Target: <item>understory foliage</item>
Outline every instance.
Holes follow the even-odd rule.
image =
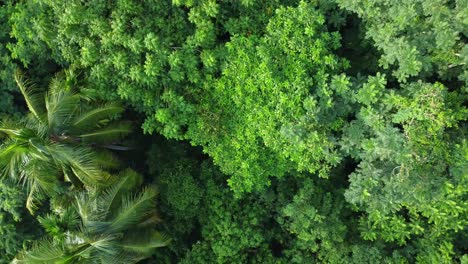
[[[6,5],[0,5],[0,27],[3,29],[0,32],[0,40],[2,44],[0,47],[0,115],[7,114],[11,114],[14,112],[13,97],[11,93],[15,90],[16,86],[14,80],[11,78],[14,73],[15,68],[11,57],[5,44],[10,41],[9,30],[10,32],[8,21],[8,10]]]
[[[20,250],[34,239],[38,237],[41,233],[38,223],[33,217],[32,218],[24,207],[26,197],[26,193],[11,182],[2,180],[0,183],[0,235],[2,238],[0,242],[0,263],[8,263],[18,252]]]
[[[20,250],[16,261],[74,262],[131,263],[142,260],[153,263],[468,263],[468,168],[467,117],[468,50],[467,46],[468,4],[466,0],[356,0],[281,0],[259,1],[174,0],[62,1],[43,0],[21,1],[8,0],[0,5],[0,42],[0,108],[1,127],[0,165],[5,177],[0,180],[0,235],[7,237],[0,245],[0,254],[10,261]],[[120,214],[141,199],[141,208],[129,214],[131,224],[117,230],[112,229]],[[134,131],[129,140],[136,144],[133,150],[120,144],[121,137],[130,133],[130,123],[116,120],[120,117],[133,121]],[[52,79],[49,90],[31,87],[20,74],[13,77],[17,67],[42,88]],[[117,173],[128,166],[145,176],[141,177],[132,171]],[[160,225],[172,241],[155,231]],[[30,216],[23,207],[25,202],[36,217]],[[160,217],[152,213],[157,204]],[[45,240],[30,242],[45,234]],[[139,244],[130,244],[139,235]],[[29,117],[21,118],[27,108]],[[65,69],[66,74],[52,75]],[[31,220],[32,228],[23,223]]]

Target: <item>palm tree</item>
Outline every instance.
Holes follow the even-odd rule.
[[[168,244],[169,239],[154,229],[154,224],[160,221],[155,209],[155,200],[157,193],[154,187],[146,187],[136,194],[132,194],[132,190],[139,186],[140,176],[131,170],[126,170],[115,183],[102,191],[97,190],[90,192],[82,191],[73,195],[74,201],[72,207],[67,208],[60,205],[67,202],[55,202],[55,215],[50,215],[38,219],[48,233],[49,237],[37,242],[30,251],[20,253],[13,263],[45,264],[62,263],[135,263],[150,256],[156,248],[162,247]]]
[[[31,214],[37,207],[37,202],[45,195],[49,196],[62,192],[64,188],[64,182],[68,182],[77,188],[91,188],[105,184],[109,176],[101,169],[116,167],[118,163],[110,153],[101,148],[129,133],[130,129],[129,122],[117,122],[113,118],[124,110],[121,106],[114,104],[97,105],[93,99],[77,92],[71,84],[69,75],[59,74],[51,81],[48,91],[44,92],[39,91],[36,87],[24,79],[20,72],[15,75],[16,81],[29,109],[29,114],[21,120],[5,121],[0,124],[0,132],[4,134],[6,138],[0,148],[0,173],[26,185],[29,191],[26,205]]]

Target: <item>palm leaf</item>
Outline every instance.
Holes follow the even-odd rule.
[[[19,121],[6,120],[2,120],[0,123],[0,133],[4,133],[5,134],[9,137],[11,138],[17,136],[21,133],[21,128],[22,127],[18,126]]]
[[[20,253],[18,257],[11,262],[14,263],[41,264],[60,263],[64,263],[63,261],[66,256],[65,250],[63,244],[56,244],[50,240],[44,239],[34,244],[32,250]]]
[[[0,148],[0,168],[2,176],[9,176],[13,179],[19,180],[20,176],[20,172],[23,166],[24,160],[26,154],[28,149],[22,144],[17,142],[9,141],[3,144]]]
[[[63,168],[64,180],[69,182],[74,186],[80,189],[83,187],[83,183],[80,178],[78,178],[72,170],[68,167],[65,167]]]
[[[155,198],[157,195],[157,191],[153,188],[146,188],[141,192],[134,196],[128,196],[123,199],[120,209],[116,215],[112,220],[108,232],[116,232],[124,230],[139,223],[143,219],[150,213],[154,210],[155,204]]]
[[[96,188],[101,185],[104,185],[105,183],[104,179],[102,178],[102,174],[104,174],[104,172],[100,172],[95,174],[91,174],[88,170],[83,170],[77,167],[71,167],[72,174],[76,176],[83,184],[84,186],[92,188]],[[77,187],[81,187],[79,184],[78,186],[74,186]]]
[[[5,134],[9,136],[10,138],[16,136],[20,134],[20,131],[22,127],[18,124],[22,122],[18,120],[5,119],[1,121],[0,122],[0,132]]]
[[[30,214],[34,216],[34,212],[38,209],[38,204],[40,204],[42,202],[40,201],[42,197],[40,195],[40,191],[39,187],[36,182],[32,182],[34,183],[30,184],[29,191],[26,201],[26,207]]]
[[[138,253],[143,254],[151,254],[154,250],[156,248],[167,246],[171,240],[167,235],[160,233],[156,231],[150,232],[146,231],[148,230],[144,230],[140,232],[133,232],[125,236],[120,245],[124,250]]]
[[[64,91],[68,91],[66,85],[66,76],[65,72],[61,71],[62,72],[59,72],[53,77],[49,83],[48,92],[48,93],[53,95],[58,94]]]
[[[76,210],[80,217],[84,226],[86,226],[89,221],[91,221],[92,213],[90,207],[90,200],[89,193],[85,192],[82,192],[75,195],[75,206]]]
[[[59,170],[54,165],[47,161],[43,161],[38,159],[33,159],[26,164],[23,168],[23,174],[20,180],[24,182],[24,181],[28,182],[35,181],[42,192],[46,193],[50,196],[57,192],[57,186],[59,185],[59,181],[57,175],[59,174]]]
[[[120,139],[131,132],[131,124],[128,122],[120,122],[113,124],[109,125],[104,128],[95,130],[95,131],[79,135],[79,137],[83,139],[84,142],[109,142]]]
[[[58,216],[52,214],[48,214],[44,216],[40,216],[37,218],[40,224],[44,229],[46,233],[55,238],[59,237],[61,241],[65,234],[62,231],[60,225],[61,227],[61,222]]]
[[[105,150],[95,150],[95,158],[96,162],[100,164],[103,168],[110,169],[114,169],[118,168],[121,164],[119,160],[109,151]]]
[[[20,134],[21,132],[20,130],[16,129],[0,128],[0,132],[4,133],[5,134],[6,134],[11,137],[11,136],[15,136]]]
[[[147,258],[147,256],[143,256],[140,254],[136,254],[123,251],[120,252],[114,255],[104,254],[99,254],[98,256],[99,262],[97,263],[101,264],[103,263],[124,264],[130,264],[137,263],[146,258]]]
[[[98,122],[105,118],[110,118],[114,116],[123,112],[124,110],[120,105],[114,104],[110,104],[106,105],[100,106],[89,111],[83,113],[74,120],[72,124],[72,128],[78,131],[82,131],[83,129],[91,127],[95,127]]]
[[[38,206],[45,197],[46,195],[51,196],[57,192],[57,186],[59,186],[58,180],[55,176],[57,175],[56,168],[47,162],[43,162],[39,160],[33,160],[27,164],[24,169],[24,174],[20,180],[26,185],[29,191],[28,196],[26,202],[26,207],[32,215],[36,209],[37,210]]]
[[[112,216],[113,209],[114,209],[121,205],[123,195],[133,188],[141,183],[141,176],[133,170],[127,169],[122,173],[118,176],[118,180],[108,188],[101,193],[99,197],[98,204],[98,214],[102,215],[104,220],[107,216]]]
[[[79,95],[62,91],[55,94],[46,93],[46,101],[47,115],[49,128],[53,133],[61,134],[64,130],[69,129],[69,123],[71,119],[72,119],[80,104],[80,99]]]
[[[36,91],[36,87],[24,78],[23,74],[18,70],[15,74],[15,80],[25,100],[29,110],[34,116],[38,120],[43,121],[42,115],[45,113],[44,105],[44,101],[43,94]]]
[[[103,235],[105,236],[100,236],[99,238],[89,242],[89,243],[93,248],[102,253],[110,255],[115,255],[118,253],[118,249],[116,241],[120,238],[116,235]]]
[[[103,173],[101,169],[99,164],[96,162],[95,153],[93,153],[92,149],[84,147],[74,147],[74,148],[59,144],[53,144],[50,149],[51,155],[59,166],[63,168],[68,168],[79,178],[81,182],[88,186],[94,186],[102,184],[103,180]]]
[[[154,213],[150,214],[150,216],[143,221],[137,224],[139,225],[135,226],[138,228],[145,228],[155,226],[156,224],[161,222],[161,218],[159,216],[156,211]]]

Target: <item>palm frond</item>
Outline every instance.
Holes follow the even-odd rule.
[[[82,193],[78,193],[75,197],[75,206],[76,210],[80,217],[84,226],[86,226],[88,222],[92,220],[92,212],[90,206],[90,198],[89,194],[85,192],[80,192]]]
[[[84,129],[91,128],[95,127],[98,122],[105,118],[110,118],[114,116],[123,112],[124,108],[119,105],[115,104],[109,104],[100,106],[89,111],[84,112],[75,119],[72,124],[72,128],[76,131],[83,131]]]
[[[165,234],[156,231],[148,232],[148,230],[144,230],[140,232],[134,232],[127,234],[122,241],[120,245],[124,250],[138,253],[143,254],[151,254],[154,250],[154,249],[166,246],[171,242],[171,238]]]
[[[61,240],[61,241],[65,239],[67,235],[65,230],[74,230],[78,228],[81,222],[78,214],[75,209],[76,208],[69,207],[59,214],[48,214],[44,216],[40,216],[37,218],[39,222],[44,229],[49,235],[55,239]]]
[[[64,180],[71,183],[74,187],[76,187],[80,189],[83,187],[83,183],[75,174],[72,170],[71,168],[67,167],[64,166],[63,169]]]
[[[49,83],[48,92],[48,93],[53,95],[58,94],[62,92],[67,90],[65,86],[66,86],[65,82],[66,76],[64,72],[62,71],[60,72],[59,72],[53,77]]]
[[[64,263],[60,261],[67,257],[66,256],[65,249],[63,244],[55,244],[52,240],[44,239],[35,243],[30,251],[25,251],[20,253],[17,257],[12,263],[42,264],[59,263]]]
[[[86,225],[83,225],[84,230],[86,234],[90,236],[94,236],[99,235],[105,233],[108,229],[111,223],[106,221],[94,220],[92,221],[90,221],[86,222]],[[93,211],[93,218],[100,218],[101,216],[95,214],[94,215],[95,211]]]
[[[52,133],[60,134],[69,129],[70,125],[70,121],[72,120],[75,113],[79,107],[80,103],[80,99],[79,95],[62,91],[54,94],[48,92],[46,95],[46,103],[48,123],[50,129]]]
[[[23,74],[18,70],[15,74],[15,80],[25,100],[29,110],[35,117],[38,120],[43,121],[43,116],[45,112],[44,105],[44,101],[43,94],[37,91],[36,87],[24,78]]]
[[[159,223],[161,222],[161,218],[159,216],[156,211],[151,214],[143,221],[137,224],[139,225],[135,226],[138,228],[146,228],[154,226]]]
[[[119,160],[110,151],[104,150],[95,150],[95,158],[96,162],[100,164],[103,168],[110,169],[114,169],[118,168],[121,164]]]
[[[21,176],[21,172],[24,165],[25,156],[27,155],[28,149],[20,142],[16,142],[11,140],[7,142],[0,146],[0,172],[2,177],[9,176],[10,178],[18,180]]]
[[[18,120],[13,120],[5,119],[7,120],[2,120],[0,123],[0,133],[6,134],[9,138],[11,138],[20,135],[22,127],[20,126],[19,125],[20,121]]]
[[[50,143],[37,137],[33,137],[28,140],[28,149],[31,153],[29,154],[36,156],[36,158],[45,161],[50,160],[49,144]]]
[[[38,136],[36,137],[47,138],[49,135],[49,125],[45,122],[37,120],[33,115],[28,115],[22,120],[22,127],[31,131],[33,131],[34,135]]]
[[[133,226],[139,223],[143,219],[151,212],[155,209],[155,199],[157,195],[155,188],[147,187],[140,192],[136,195],[127,195],[127,197],[124,197],[120,209],[116,215],[112,220],[112,224],[109,228],[108,232],[117,232]]]
[[[34,216],[34,212],[38,209],[38,205],[40,204],[43,197],[40,191],[40,189],[37,183],[36,182],[32,182],[34,183],[30,184],[29,191],[26,201],[26,207],[30,214]]]
[[[51,211],[60,216],[66,218],[68,218],[63,215],[67,214],[73,214],[75,218],[79,218],[79,215],[75,207],[76,196],[79,192],[75,190],[71,189],[68,189],[67,191],[58,195],[53,196],[50,200],[50,203]]]
[[[112,216],[112,211],[119,206],[122,201],[123,195],[137,185],[140,180],[141,176],[132,170],[128,169],[118,176],[118,180],[113,184],[102,192],[99,197],[98,204],[98,214],[102,214],[103,218],[107,217]]]
[[[105,185],[105,181],[103,177],[104,176],[105,172],[94,173],[90,173],[89,170],[83,170],[78,167],[74,166],[70,168],[74,175],[82,182],[84,186],[92,188],[98,188],[96,187]],[[82,187],[80,186],[75,186],[78,187]]]
[[[34,132],[28,129],[21,129],[14,137],[4,142],[0,147],[0,169],[3,176],[7,175],[18,180],[24,176],[27,164],[32,160],[36,159],[46,163],[49,160],[46,142],[36,136]]]
[[[106,235],[100,236],[96,239],[88,242],[92,247],[101,253],[112,255],[116,255],[118,252],[118,246],[116,241],[120,239],[120,237],[114,234],[110,235]]]
[[[56,174],[49,173],[49,168],[41,167],[45,164],[38,161],[39,165],[33,167],[30,163],[26,168],[25,175],[21,180],[26,184],[29,191],[28,196],[26,202],[26,207],[31,214],[34,214],[35,210],[37,210],[38,206],[41,202],[46,196],[50,196],[57,193],[57,186],[59,185],[57,180],[55,177]]]
[[[11,137],[12,136],[16,136],[20,134],[21,132],[21,131],[17,129],[13,129],[3,128],[0,127],[0,132],[1,132]]]
[[[19,130],[23,127],[20,125],[22,120],[12,119],[13,118],[4,117],[0,122],[0,127],[1,129],[10,130]]]
[[[23,168],[24,174],[20,180],[27,183],[34,181],[40,189],[40,191],[48,195],[48,196],[52,196],[58,192],[59,180],[57,176],[59,172],[58,168],[53,165],[52,163],[38,159],[31,159]]]
[[[99,254],[98,256],[99,262],[97,263],[104,263],[123,264],[132,264],[137,263],[141,261],[146,258],[147,258],[147,256],[143,256],[140,254],[131,253],[123,251],[120,252],[114,255],[104,254]]]
[[[5,151],[0,151],[0,167],[4,173],[10,174],[10,177],[18,183],[23,184],[28,191],[28,194],[26,202],[26,206],[32,215],[33,214],[41,200],[47,195],[51,195],[57,192],[58,181],[55,177],[57,169],[53,165],[46,161],[39,159],[32,158],[32,156],[28,154],[28,148],[22,148],[19,150],[14,148],[15,146],[11,146]],[[11,147],[15,150],[9,151]],[[6,162],[2,162],[4,158]]]
[[[64,238],[64,234],[61,227],[60,228],[61,222],[58,216],[52,214],[48,214],[44,216],[38,216],[37,218],[41,226],[43,227],[47,234],[54,238],[58,237],[60,241]]]
[[[79,178],[81,182],[88,186],[94,186],[102,184],[103,180],[103,172],[100,166],[96,160],[95,154],[90,148],[82,147],[70,147],[65,145],[57,144],[53,144],[50,149],[51,155],[56,163],[58,163],[60,167],[64,168],[68,168]]]
[[[84,142],[95,143],[102,143],[111,142],[122,138],[127,135],[132,131],[130,122],[119,122],[117,123],[111,124],[103,128],[97,129],[91,132],[78,135]]]

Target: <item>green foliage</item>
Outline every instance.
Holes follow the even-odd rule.
[[[345,233],[347,228],[342,222],[339,215],[343,209],[343,200],[333,200],[331,193],[323,193],[323,188],[318,188],[310,181],[306,181],[303,188],[294,196],[293,202],[287,205],[282,212],[285,219],[285,225],[291,233],[296,234],[298,238],[298,245],[308,249],[312,252],[319,252],[318,258],[328,258],[332,255],[329,251],[336,251],[336,246],[344,241]],[[339,194],[334,194],[335,197],[343,196]],[[338,255],[335,260],[339,260]]]
[[[48,45],[53,52],[77,68],[89,71],[88,78],[106,98],[113,99],[118,95],[146,113],[148,118],[143,126],[147,132],[157,131],[170,138],[187,139],[194,144],[203,146],[225,173],[234,174],[231,185],[238,194],[267,186],[269,176],[280,176],[292,169],[306,170],[313,172],[320,170],[325,177],[327,169],[339,160],[328,137],[329,130],[325,127],[319,128],[317,124],[325,120],[334,124],[334,130],[340,126],[340,120],[347,110],[331,111],[335,96],[327,90],[333,74],[347,65],[330,52],[339,47],[338,33],[327,33],[323,11],[312,4],[303,3],[293,8],[279,7],[290,2],[252,3],[217,3],[213,1],[188,2],[177,1],[175,6],[165,2],[120,1],[115,3],[91,2],[84,6],[80,1],[59,2],[54,1],[39,1],[22,8],[21,13],[38,4],[48,16],[31,15],[46,25],[54,24],[43,37],[40,33],[38,46],[51,42],[49,36],[55,34],[54,45]],[[248,87],[236,80],[237,69],[246,56],[253,55],[240,70],[241,76],[252,84]],[[18,43],[32,41],[29,36],[15,35]],[[248,143],[251,149],[241,149],[240,144],[246,138]],[[235,124],[257,123],[257,127],[242,127]],[[318,119],[310,116],[315,111],[321,111]],[[301,140],[297,138],[312,131],[308,137]],[[307,98],[307,107],[298,106]],[[299,147],[294,147],[294,140],[299,140]],[[251,106],[266,104],[258,109]],[[259,93],[271,96],[258,97]],[[15,24],[22,24],[19,17]],[[324,140],[330,143],[316,144]],[[276,89],[280,94],[270,93]],[[319,169],[321,163],[328,165]],[[281,139],[276,144],[272,139]],[[214,27],[222,25],[220,31]],[[247,110],[257,110],[254,114]],[[238,88],[224,89],[229,86]]]
[[[186,147],[181,146],[169,150],[160,146],[149,152],[151,164],[163,164],[164,170],[154,170],[154,176],[161,188],[162,215],[174,239],[169,247],[170,251],[163,256],[157,255],[157,259],[170,256],[167,261],[177,259],[182,263],[360,263],[405,263],[404,250],[387,250],[382,242],[370,244],[363,240],[355,228],[358,224],[350,208],[346,207],[342,189],[335,190],[328,180],[313,181],[309,179],[274,181],[270,189],[260,193],[246,195],[241,199],[235,199],[224,180],[224,175],[209,162],[202,162],[198,170],[194,167],[201,162],[187,157]],[[164,158],[158,159],[158,153],[166,153],[172,156],[176,153],[183,159],[164,162]],[[174,196],[174,190],[167,188],[180,185],[187,195]],[[192,205],[180,211],[180,207],[188,202]]]
[[[416,76],[429,77],[435,75],[444,80],[458,77],[462,81],[467,81],[467,64],[466,29],[468,25],[468,4],[464,1],[445,1],[441,0],[407,1],[390,0],[380,1],[356,1],[336,0],[341,7],[354,12],[363,20],[367,27],[366,36],[374,41],[374,45],[383,53],[379,61],[381,66],[386,69],[391,67],[393,75],[401,82],[405,82],[411,77]]]
[[[17,262],[82,262],[113,263],[143,259],[150,263],[465,263],[468,248],[467,171],[468,147],[466,141],[467,56],[466,35],[468,7],[466,1],[326,0],[307,1],[285,0],[260,1],[242,0],[107,1],[51,0],[9,1],[0,7],[0,42],[0,112],[9,114],[26,106],[30,111],[28,118],[2,120],[3,144],[0,148],[0,163],[4,172],[27,184],[30,199],[4,178],[0,183],[0,234],[6,238],[0,245],[0,253],[8,257],[23,246],[31,249],[18,256]],[[142,148],[118,161],[102,148],[120,149],[114,142],[129,131],[129,124],[115,121],[121,114],[140,121],[146,134]],[[48,91],[40,90],[17,78],[24,100],[10,97],[15,94],[12,74],[15,68],[22,68],[42,85],[58,67],[68,68],[78,79],[63,76],[53,80]],[[20,207],[26,198],[29,207],[45,196],[52,196],[50,213],[42,206],[37,218],[48,236],[31,247],[27,244],[41,231],[24,228],[30,217]],[[136,194],[130,194],[144,182],[158,185],[162,226],[172,238],[172,244],[160,250],[153,250],[168,241],[155,233],[155,190],[151,187]],[[151,178],[142,178],[130,170],[110,177],[125,162],[143,171],[147,169]],[[127,111],[113,102],[121,98],[138,113]],[[161,136],[187,142],[165,141]],[[146,160],[138,160],[149,149]],[[86,83],[86,89],[76,84]]]
[[[347,64],[332,54],[332,50],[339,48],[339,34],[327,32],[322,14],[311,4],[301,3],[297,8],[280,8],[270,20],[264,36],[233,37],[226,45],[228,54],[221,77],[205,84],[207,92],[199,106],[197,126],[189,126],[187,134],[192,141],[203,146],[205,150],[226,173],[233,176],[229,182],[232,189],[238,194],[259,189],[269,184],[269,176],[281,176],[294,169],[302,171],[319,172],[322,177],[326,177],[328,168],[337,164],[340,158],[336,153],[332,131],[337,130],[349,109],[343,102],[341,95],[346,91],[349,80],[344,76],[331,76]],[[331,126],[321,125],[332,122]]]
[[[45,229],[49,236],[37,242],[31,250],[20,253],[13,263],[57,263],[74,262],[81,263],[85,262],[100,263],[136,263],[141,260],[149,257],[155,248],[164,247],[170,240],[155,230],[153,225],[159,221],[155,208],[155,198],[158,192],[152,187],[147,187],[135,194],[133,190],[137,188],[140,176],[132,171],[126,171],[113,185],[101,191],[79,192],[70,197],[71,201],[64,198],[54,204],[54,214],[39,218],[40,223]],[[72,207],[63,207],[68,205],[72,201]]]
[[[350,188],[345,192],[346,200],[367,214],[360,219],[360,228],[363,238],[374,241],[380,239],[402,245],[409,243],[417,248],[417,259],[419,263],[433,262],[448,263],[453,257],[453,246],[457,232],[463,232],[467,225],[468,216],[466,199],[467,183],[466,163],[467,147],[464,135],[464,124],[459,121],[467,119],[467,110],[462,104],[465,94],[455,91],[450,93],[441,83],[431,84],[421,82],[409,83],[397,91],[385,91],[385,76],[378,75],[369,79],[356,94],[355,100],[363,105],[357,116],[346,128],[342,143],[343,150],[360,162],[357,170],[350,175]]]
[[[78,188],[83,186],[92,187],[106,184],[107,175],[103,172],[102,167],[112,168],[118,165],[110,152],[94,150],[90,147],[106,147],[105,143],[111,142],[130,132],[129,124],[112,120],[115,116],[123,111],[122,107],[115,105],[96,106],[93,110],[90,104],[86,102],[89,98],[79,94],[74,89],[72,80],[60,75],[51,81],[48,91],[44,93],[25,80],[20,73],[16,73],[16,80],[30,112],[28,116],[18,121],[3,121],[0,131],[8,137],[0,147],[0,167],[3,177],[8,176],[19,182],[23,182],[28,188],[27,208],[32,212],[37,208],[37,201],[42,199],[44,195],[51,196],[65,191],[61,178]],[[72,79],[71,72],[68,77]]]
[[[8,263],[7,260],[11,260],[21,248],[33,239],[36,232],[38,233],[37,226],[32,219],[29,219],[23,207],[26,197],[25,193],[15,185],[3,180],[0,183],[0,235],[2,239],[0,242],[0,263]]]
[[[16,90],[16,86],[13,77],[15,66],[13,63],[7,48],[3,43],[6,43],[10,40],[9,35],[9,31],[8,16],[9,8],[7,4],[3,5],[0,5],[0,27],[3,29],[0,32],[0,41],[3,45],[0,45],[0,114],[5,113],[11,114],[15,109],[13,103],[13,98],[12,93]]]

